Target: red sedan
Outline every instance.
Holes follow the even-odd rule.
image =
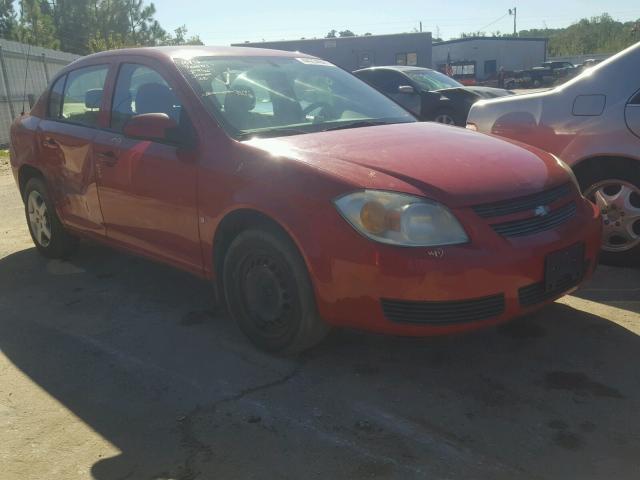
[[[49,258],[69,255],[80,238],[89,238],[173,265],[214,282],[216,294],[254,344],[271,351],[297,352],[316,344],[332,326],[349,326],[383,333],[415,336],[457,332],[495,324],[533,310],[576,288],[595,268],[601,233],[599,212],[581,196],[572,172],[561,160],[542,151],[454,127],[417,122],[412,115],[358,79],[327,62],[300,53],[241,48],[173,47],[104,52],[83,58],[62,69],[30,113],[16,120],[12,127],[11,162],[24,201],[28,225],[37,249]]]

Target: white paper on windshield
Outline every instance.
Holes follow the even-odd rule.
[[[295,59],[304,64],[311,65],[336,66],[329,62],[321,59],[315,58],[300,57],[296,57],[297,58]]]

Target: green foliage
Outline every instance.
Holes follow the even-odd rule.
[[[605,13],[600,16],[584,19],[564,29],[545,29],[521,31],[519,35],[524,37],[541,36],[549,38],[548,50],[549,56],[564,56],[597,53],[614,53],[640,41],[640,21],[621,23]]]
[[[168,34],[154,18],[156,11],[154,4],[138,0],[21,0],[19,15],[15,13],[13,0],[0,0],[0,37],[17,40],[34,45],[62,50],[82,55],[103,50],[128,47],[141,46],[203,44],[198,36],[188,36],[184,25]]]
[[[0,37],[10,39],[16,39],[18,31],[18,25],[16,13],[13,4],[13,0],[0,0]]]
[[[522,30],[518,32],[518,37],[533,37],[548,38],[548,56],[567,56],[598,53],[614,53],[640,41],[640,20],[625,23],[614,20],[608,13],[604,14],[588,19],[583,19],[568,27],[556,29],[540,29]],[[461,33],[460,38],[477,37],[487,37],[486,32],[479,32]],[[502,34],[498,31],[490,36],[509,37],[513,34]]]

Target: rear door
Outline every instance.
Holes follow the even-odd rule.
[[[76,69],[62,76],[55,81],[50,91],[46,118],[38,125],[38,137],[40,152],[40,158],[45,168],[58,213],[64,223],[78,229],[104,235],[104,229],[97,191],[95,170],[93,160],[93,142],[104,119],[102,106],[103,94],[110,66],[105,64],[89,66]]]
[[[174,87],[154,64],[144,59],[120,64],[111,101],[109,128],[98,134],[95,140],[99,195],[108,237],[132,248],[191,271],[201,272],[202,267],[197,210],[196,161],[192,141],[195,137],[188,114]],[[183,143],[178,144],[164,143],[152,140],[125,137],[123,130],[128,120],[135,115],[146,113],[165,113],[181,126]]]

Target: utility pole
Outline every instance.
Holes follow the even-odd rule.
[[[420,32],[424,31],[422,29],[422,21],[420,21],[419,24],[419,30]]]
[[[513,29],[513,35],[516,36],[517,36],[517,29],[516,25],[517,15],[517,8],[515,7],[513,8],[508,10],[509,15],[512,15],[513,17],[514,26]]]

